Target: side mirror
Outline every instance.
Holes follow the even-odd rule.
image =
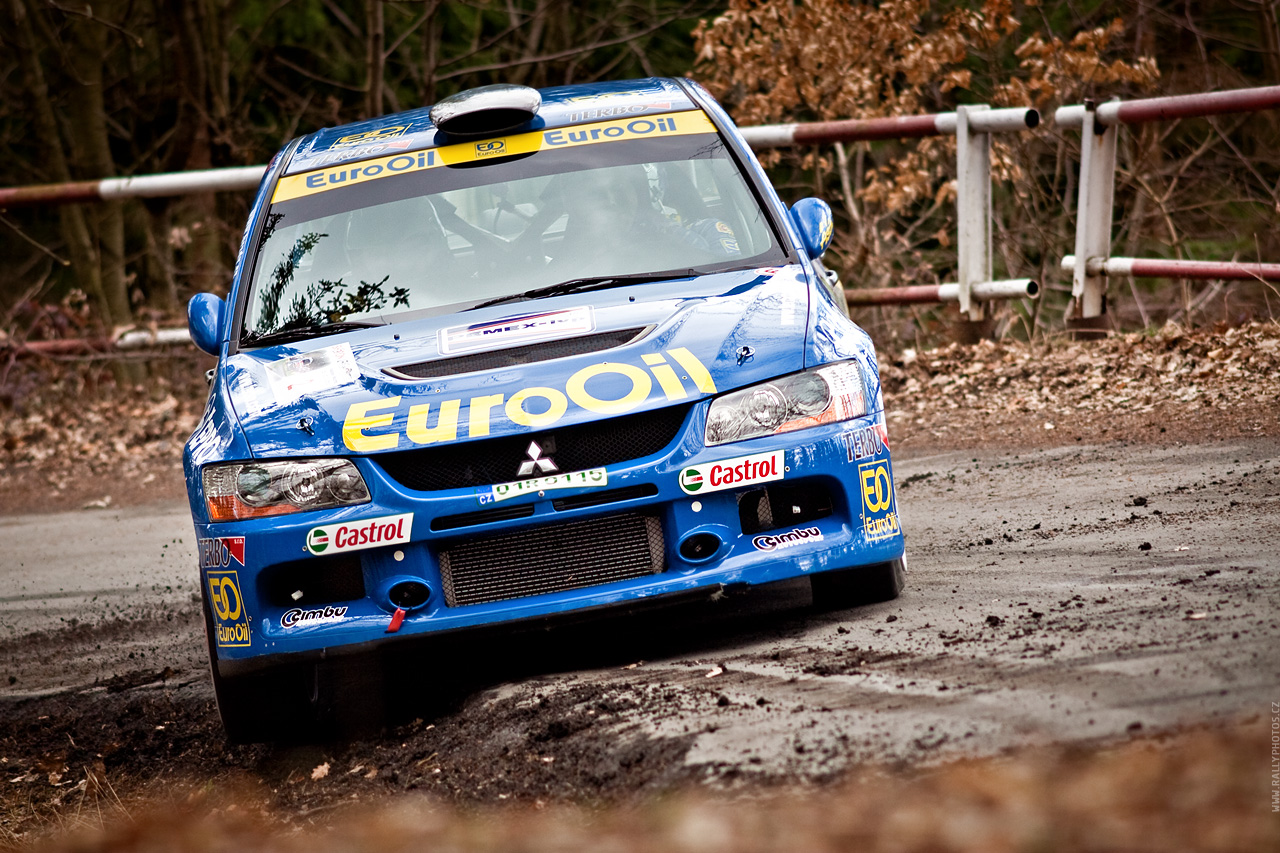
[[[188,328],[192,340],[199,349],[211,355],[219,355],[226,304],[222,298],[210,293],[198,293],[188,302]]]
[[[825,253],[832,239],[834,227],[833,215],[828,204],[821,199],[810,197],[796,202],[789,211],[793,223],[800,233],[804,246],[812,258],[818,259]]]

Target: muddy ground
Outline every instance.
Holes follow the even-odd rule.
[[[900,354],[885,359],[896,477],[909,554],[908,588],[898,601],[844,612],[823,609],[803,583],[659,614],[523,635],[443,643],[397,671],[392,726],[351,741],[227,747],[216,716],[204,661],[189,521],[179,476],[162,448],[127,455],[136,444],[120,439],[130,475],[110,478],[111,418],[79,415],[77,438],[93,476],[68,476],[57,453],[36,461],[30,432],[8,420],[5,468],[0,472],[0,845],[62,844],[70,829],[106,827],[106,848],[145,849],[155,833],[180,835],[209,819],[240,848],[264,826],[277,833],[339,822],[374,808],[401,836],[493,849],[554,849],[508,833],[500,814],[541,822],[549,837],[615,838],[617,849],[788,849],[780,829],[773,835],[746,829],[771,814],[820,848],[861,837],[889,850],[905,825],[938,849],[1022,849],[1075,838],[1079,849],[1104,849],[1061,828],[1138,798],[1126,816],[1095,827],[1093,837],[1127,849],[1160,849],[1159,839],[1195,839],[1205,849],[1258,849],[1280,826],[1270,813],[1269,735],[1273,715],[1280,713],[1280,333],[1273,327],[1037,348],[1004,344]],[[151,445],[169,441],[199,397],[175,385],[161,390],[158,421],[135,401],[138,422]],[[964,800],[964,833],[921,804]],[[641,808],[631,818],[574,810],[604,804]],[[1206,835],[1177,835],[1187,815],[1207,815]],[[861,817],[858,830],[834,823],[818,804]],[[1093,802],[1063,794],[1080,790],[1112,791]],[[137,818],[181,808],[180,832],[170,818]],[[463,807],[462,823],[437,820]]]

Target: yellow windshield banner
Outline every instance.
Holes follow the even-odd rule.
[[[348,186],[438,167],[561,148],[658,136],[679,136],[714,132],[714,125],[700,109],[651,117],[625,118],[527,133],[386,156],[339,165],[280,178],[271,202],[278,203]]]

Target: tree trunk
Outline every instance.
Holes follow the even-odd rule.
[[[46,141],[46,160],[50,180],[57,182],[70,182],[72,178],[40,59],[39,48],[25,0],[9,0],[27,89],[29,93],[34,125],[39,136]],[[111,305],[103,291],[97,247],[82,207],[78,205],[62,205],[59,209],[61,227],[77,282],[94,303],[101,322],[109,331],[115,322]]]
[[[366,0],[366,99],[365,110],[366,118],[372,118],[383,114],[383,75],[385,59],[385,30],[382,0]]]
[[[69,55],[74,76],[80,82],[70,91],[71,115],[68,120],[76,132],[68,134],[75,160],[83,170],[81,177],[103,178],[116,176],[116,169],[110,148],[103,92],[103,65],[107,48],[107,24],[93,17],[93,8],[86,6],[88,18],[71,18]],[[88,221],[96,235],[102,287],[110,312],[110,322],[117,327],[131,324],[132,313],[124,264],[124,218],[122,202],[103,202],[93,209]]]

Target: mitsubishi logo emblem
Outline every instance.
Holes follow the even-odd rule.
[[[522,462],[517,475],[523,477],[532,474],[536,468],[539,473],[548,473],[558,471],[556,464],[550,457],[542,457],[542,448],[535,442],[531,442],[527,450],[529,459]]]

